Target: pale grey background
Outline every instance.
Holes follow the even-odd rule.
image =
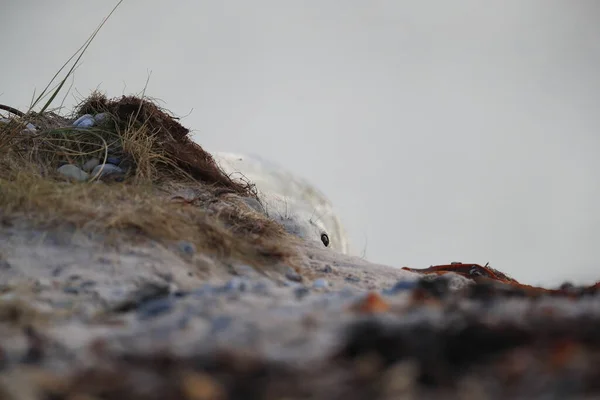
[[[399,266],[421,267],[453,261],[487,263],[525,282],[553,285],[567,279],[582,283],[600,279],[598,243],[600,239],[600,133],[600,3],[591,0],[413,1],[322,0],[186,1],[127,0],[99,35],[76,74],[75,88],[84,96],[97,86],[112,96],[142,91],[149,70],[152,74],[147,94],[162,99],[169,110],[186,117],[182,123],[196,130],[196,141],[213,149],[255,153],[285,166],[321,187],[338,208],[358,254],[366,246],[368,260]],[[0,102],[26,109],[34,88],[41,89],[59,66],[76,50],[113,6],[113,1],[53,0],[3,0],[0,9],[0,94]]]

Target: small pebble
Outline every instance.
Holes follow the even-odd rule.
[[[196,250],[194,244],[191,243],[187,241],[178,241],[178,247],[181,252],[188,255],[194,255]]]
[[[234,270],[237,274],[250,277],[251,276],[256,276],[257,274],[256,270],[252,267],[248,265],[238,265],[233,267]]]
[[[98,158],[93,158],[89,160],[82,166],[82,168],[83,170],[89,173],[91,171],[97,166],[99,165],[99,161]]]
[[[99,175],[97,176],[102,177],[114,174],[122,174],[124,173],[122,169],[114,165],[110,164],[100,164],[95,167],[92,171],[91,175],[94,176]]]
[[[27,123],[25,128],[24,131],[29,132],[35,132],[37,131],[36,126],[30,123]],[[4,118],[0,118],[0,123],[9,124],[12,120],[13,119]]]
[[[333,271],[332,267],[330,266],[332,265],[326,264],[324,268],[321,271],[324,273],[332,273]]]
[[[414,289],[417,285],[417,281],[410,281],[402,280],[394,284],[391,288],[385,289],[381,292],[385,295],[395,295],[401,292]]]
[[[63,290],[64,293],[71,294],[79,294],[79,289],[72,287],[65,287]]]
[[[79,128],[87,128],[91,127],[95,125],[95,121],[93,116],[89,114],[85,114],[73,122],[72,126]]]
[[[127,312],[140,307],[153,301],[161,300],[165,298],[169,295],[169,287],[167,284],[156,282],[143,282],[135,291],[129,292],[126,296],[126,298],[116,304],[112,309],[116,312]]]
[[[298,287],[294,289],[294,293],[297,299],[300,300],[306,296],[310,293],[309,289],[305,287]]]
[[[150,301],[141,305],[138,309],[138,319],[143,320],[154,318],[169,311],[173,308],[173,300],[166,298],[162,299],[158,299]]]
[[[278,282],[278,283],[284,287],[296,288],[301,286],[301,284],[297,282],[295,282],[288,280],[282,280]]]
[[[172,293],[173,297],[178,298],[182,298],[186,297],[189,293],[189,292],[181,290],[177,290]]]
[[[290,267],[286,272],[285,277],[286,275],[286,278],[294,282],[302,282],[302,278],[295,270]]]
[[[49,279],[45,278],[39,278],[41,279],[37,279],[35,283],[36,288],[43,289],[49,289],[53,288],[53,281]]]
[[[316,279],[313,283],[313,288],[318,289],[328,288],[330,285],[330,284],[326,279],[320,278],[318,279]]]
[[[225,284],[224,289],[226,291],[244,291],[246,290],[248,286],[247,282],[243,279],[242,278],[234,277],[229,281]]]
[[[253,292],[261,294],[268,294],[270,291],[271,286],[272,286],[270,282],[268,283],[264,281],[261,281],[254,284],[253,289],[252,287]]]
[[[215,291],[215,289],[211,284],[205,283],[200,287],[196,289],[192,290],[191,294],[192,293],[194,297],[204,297],[208,295],[209,295]]]
[[[81,182],[86,181],[89,177],[89,175],[76,166],[71,164],[66,164],[68,165],[64,165],[57,169],[59,173],[68,178]]]
[[[560,285],[559,289],[564,290],[570,290],[575,288],[575,286],[570,282],[565,282]]]
[[[219,316],[212,318],[211,334],[213,334],[221,332],[228,328],[232,323],[233,319],[232,317],[222,315],[224,316]]]
[[[121,160],[119,158],[115,157],[107,157],[106,162],[106,163],[111,164],[117,166],[120,164]]]
[[[361,281],[361,279],[355,276],[348,276],[344,279],[348,282],[357,283]]]
[[[94,119],[96,123],[102,123],[106,121],[108,116],[106,113],[99,113],[94,116]]]
[[[95,286],[96,286],[96,282],[92,280],[86,280],[80,284],[80,288],[82,289],[91,288]]]

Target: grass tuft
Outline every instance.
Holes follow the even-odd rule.
[[[11,146],[0,149],[0,215],[4,221],[17,218],[47,229],[67,226],[87,231],[124,234],[134,237],[144,237],[164,242],[184,240],[194,244],[197,249],[220,257],[240,259],[256,266],[283,262],[295,253],[282,226],[245,206],[240,197],[257,195],[252,185],[234,182],[217,165],[210,154],[188,138],[189,131],[165,111],[149,100],[130,96],[110,100],[97,92],[81,103],[69,118],[52,113],[30,114],[29,121],[37,126],[37,132],[20,131]],[[59,174],[56,168],[65,163],[81,166],[91,158],[97,158],[102,163],[110,157],[121,158],[121,167],[127,170],[124,180],[116,182],[91,176],[87,182],[72,182]],[[71,123],[80,115],[105,113],[106,117],[101,125],[85,129],[74,128]],[[0,124],[0,134],[16,126]]]
[[[71,115],[63,115],[49,109],[99,31],[124,0],[120,0],[76,53],[72,55],[35,99],[27,112],[21,112],[9,106],[0,105],[0,111],[8,112],[12,117],[9,123],[0,123],[0,220],[5,223],[18,219],[34,226],[52,229],[64,226],[77,229],[113,234],[131,239],[145,237],[160,241],[187,240],[199,250],[225,258],[237,258],[259,267],[291,260],[295,255],[293,241],[279,224],[245,206],[240,197],[252,197],[258,200],[255,187],[249,182],[234,181],[220,169],[210,154],[189,138],[189,130],[181,125],[175,117],[143,94],[110,99],[98,92],[94,92],[77,106]],[[100,171],[83,182],[71,182],[56,170],[66,163],[80,167],[95,158],[102,166],[110,158],[120,159],[119,167],[126,172],[108,180]],[[86,114],[92,116],[103,114],[104,118],[89,128],[73,127],[73,121]],[[51,89],[57,76],[75,59],[62,80]],[[49,95],[38,113],[32,109]]]

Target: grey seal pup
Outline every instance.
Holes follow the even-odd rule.
[[[277,165],[254,155],[245,155],[228,152],[212,152],[211,154],[222,170],[235,181],[255,184],[262,207],[256,202],[246,202],[252,207],[281,223],[289,233],[296,235],[304,239],[344,254],[349,254],[349,246],[345,231],[339,218],[336,214],[332,205],[323,193],[305,180]]]

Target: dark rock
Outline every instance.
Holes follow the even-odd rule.
[[[124,174],[124,171],[119,167],[112,164],[99,164],[92,170],[91,175],[93,177],[97,176],[100,177],[106,177],[115,175],[120,176]]]
[[[385,295],[387,295],[392,296],[405,291],[414,289],[417,285],[418,284],[414,281],[400,280],[390,288],[389,289],[385,289],[381,292]]]
[[[194,255],[196,251],[194,244],[191,243],[183,240],[178,242],[177,246],[178,246],[179,251],[189,256]]]
[[[86,280],[80,284],[80,288],[82,289],[86,289],[94,287],[97,283],[95,281],[91,280]]]
[[[433,277],[431,276],[427,276],[420,279],[416,285],[418,289],[428,294],[439,298],[443,297],[447,295],[451,292],[450,283],[448,278],[443,276],[437,276]]]
[[[137,311],[138,315],[138,319],[143,320],[154,318],[167,312],[173,309],[174,303],[173,299],[167,298],[152,300],[143,304],[139,307]]]
[[[64,293],[73,294],[79,294],[79,289],[74,287],[65,287],[63,290]]]
[[[160,299],[169,295],[169,285],[165,283],[147,282],[142,285],[142,286],[132,293],[123,301],[116,305],[113,309],[116,312],[127,312],[135,309],[144,303],[154,300]]]
[[[288,268],[285,275],[288,280],[295,282],[302,282],[302,276],[297,273],[294,269],[290,268]]]
[[[29,326],[25,327],[25,334],[28,346],[27,351],[22,360],[23,363],[28,364],[35,364],[39,363],[44,359],[45,355],[45,343],[43,339],[35,329]]]
[[[310,292],[310,291],[308,288],[304,287],[299,287],[294,289],[294,293],[296,297],[296,299],[300,300],[307,296]]]
[[[77,128],[89,128],[94,126],[96,121],[95,121],[93,116],[89,114],[85,114],[80,117],[73,122],[72,125],[73,126]]]
[[[254,284],[252,289],[254,293],[264,294],[268,294],[269,293],[273,283],[264,281],[259,281]]]
[[[225,284],[223,288],[225,292],[240,291],[242,292],[247,290],[249,285],[247,281],[245,279],[237,277],[234,277]]]
[[[229,316],[221,315],[222,316],[217,316],[211,319],[211,334],[216,334],[223,331],[229,327],[232,323],[233,322],[233,318]]]
[[[172,295],[173,297],[178,298],[182,298],[187,297],[190,293],[191,292],[180,290],[178,290],[172,293]]]
[[[61,265],[54,267],[51,273],[51,274],[53,277],[57,277],[61,275],[61,274],[65,268],[65,266],[64,265]]]
[[[86,172],[88,173],[92,171],[95,167],[99,165],[99,161],[98,158],[92,158],[82,165],[82,169]]]
[[[312,286],[316,289],[321,289],[328,288],[330,287],[330,283],[326,279],[320,278],[314,281]]]
[[[106,163],[111,164],[117,166],[119,165],[121,161],[120,158],[116,157],[107,157],[106,162]]]

